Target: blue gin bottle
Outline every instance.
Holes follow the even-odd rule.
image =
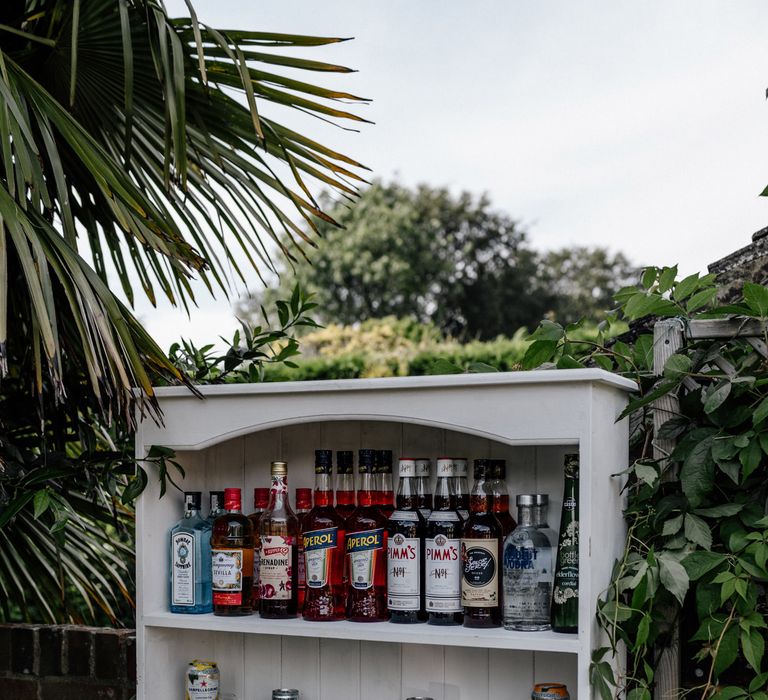
[[[170,611],[174,613],[197,614],[212,612],[211,557],[211,523],[201,516],[201,492],[184,492],[184,501],[185,509],[183,518],[170,529],[169,536],[170,570],[169,589]]]

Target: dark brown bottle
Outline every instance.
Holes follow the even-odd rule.
[[[375,459],[376,481],[375,503],[379,506],[383,514],[388,518],[394,510],[394,494],[392,470],[393,455],[391,450],[377,450]]]
[[[254,540],[251,522],[241,511],[241,490],[237,488],[226,488],[224,492],[224,506],[225,512],[214,520],[211,539],[212,557],[212,579],[214,614],[221,616],[236,616],[249,615],[253,613],[252,601]]]
[[[502,541],[511,532],[516,528],[517,524],[510,512],[509,507],[509,493],[506,482],[506,461],[503,459],[489,459],[492,478],[489,485],[490,491],[493,497],[492,506],[493,511],[501,526],[502,530]]]
[[[260,571],[260,537],[259,530],[261,517],[268,505],[269,501],[269,488],[258,487],[254,489],[254,512],[248,516],[252,526],[254,535],[253,583],[253,604],[254,610],[258,610]]]
[[[428,458],[416,458],[416,487],[418,499],[418,508],[426,523],[430,515],[433,505],[433,495],[430,487],[431,467],[431,460]]]
[[[453,459],[456,475],[453,480],[454,492],[456,499],[456,504],[457,511],[463,522],[466,522],[469,516],[469,505],[470,497],[468,485],[468,459],[461,457]]]
[[[501,627],[502,610],[500,605],[502,548],[501,527],[492,510],[492,498],[487,488],[487,481],[489,474],[489,465],[487,459],[477,459],[474,464],[474,482],[470,496],[470,507],[469,518],[464,525],[461,543],[462,573],[462,581],[461,588],[465,627]]]
[[[298,520],[290,506],[287,482],[287,464],[283,462],[271,462],[271,475],[270,502],[260,521],[261,556],[260,567],[260,594],[259,609],[261,617],[271,619],[296,617],[298,610],[298,549],[299,527]]]

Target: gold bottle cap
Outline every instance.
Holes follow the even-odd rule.
[[[271,475],[287,475],[287,463],[282,461],[275,461],[271,463]]]

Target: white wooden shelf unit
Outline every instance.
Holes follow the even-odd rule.
[[[137,456],[145,455],[153,444],[174,448],[187,473],[182,488],[206,492],[231,487],[242,487],[247,511],[254,486],[268,486],[269,463],[277,458],[289,462],[289,487],[312,486],[314,449],[392,449],[395,456],[453,456],[506,458],[512,505],[519,493],[549,493],[551,527],[558,528],[563,486],[562,455],[577,448],[580,454],[580,601],[578,634],[531,633],[393,624],[319,623],[173,614],[168,612],[167,569],[167,530],[181,515],[181,496],[173,490],[161,500],[155,478],[139,500],[137,511],[137,586],[138,700],[167,700],[180,697],[185,666],[193,657],[217,660],[225,690],[239,700],[269,700],[273,687],[299,687],[302,700],[401,700],[409,696],[428,696],[437,700],[504,700],[529,697],[534,682],[557,681],[568,683],[572,698],[592,698],[588,675],[591,650],[601,644],[595,619],[596,599],[609,582],[612,565],[624,546],[621,479],[610,476],[626,469],[628,450],[627,420],[615,422],[635,384],[598,369],[548,371],[203,387],[203,401],[182,387],[157,389],[165,425],[144,421],[136,435]]]

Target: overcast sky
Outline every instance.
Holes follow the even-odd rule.
[[[360,72],[325,81],[374,100],[360,112],[375,122],[354,135],[309,120],[302,127],[369,165],[377,177],[489,193],[495,207],[526,223],[531,244],[540,250],[573,245],[598,245],[625,252],[637,264],[679,264],[684,272],[703,271],[708,263],[748,243],[753,232],[768,224],[768,199],[757,196],[768,182],[768,41],[768,4],[763,0],[718,1],[696,0],[605,0],[526,2],[519,0],[390,0],[386,2],[287,0],[195,0],[200,20],[216,27],[353,37],[354,41],[301,54],[354,67]],[[140,304],[136,311],[164,348],[181,335],[203,341],[234,329],[235,323],[227,300],[211,301],[201,292],[200,307],[189,319],[180,311]],[[184,0],[166,1],[171,15],[186,14]]]

